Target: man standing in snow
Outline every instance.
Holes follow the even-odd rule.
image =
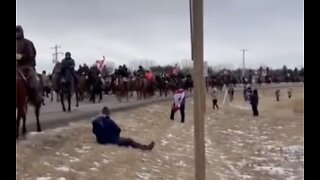
[[[217,103],[218,99],[217,98],[217,89],[215,88],[213,88],[213,90],[211,94],[212,98],[213,105],[213,109],[217,108],[219,111],[219,107]]]
[[[174,116],[177,111],[180,110],[181,116],[181,123],[184,123],[185,117],[185,107],[186,97],[186,93],[184,89],[180,86],[178,90],[175,92],[173,105],[171,110],[170,119],[173,120],[174,120]]]

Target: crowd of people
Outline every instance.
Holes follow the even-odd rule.
[[[48,93],[52,82],[52,74],[48,75],[46,71],[43,71],[40,77],[42,81],[39,81],[37,75],[35,67],[36,67],[36,50],[32,42],[24,37],[22,26],[16,26],[16,41],[17,47],[16,51],[17,73],[26,80],[27,84],[29,101],[34,104],[38,104],[43,101],[42,96],[44,95],[48,97]],[[92,131],[96,137],[97,142],[100,144],[116,144],[120,146],[128,146],[144,150],[152,150],[155,144],[153,141],[148,145],[144,145],[137,142],[130,138],[124,138],[120,136],[121,129],[110,117],[110,110],[105,106],[102,111],[102,115],[95,119],[92,123],[93,129]],[[76,85],[79,81],[78,77],[85,74],[89,74],[92,70],[97,76],[101,76],[101,73],[97,67],[89,67],[85,64],[79,66],[78,70],[75,70],[75,61],[72,57],[70,52],[67,52],[62,60],[60,64],[60,69],[58,72],[54,72],[57,77],[58,81],[71,78],[75,80]],[[185,123],[186,90],[181,83],[177,83],[177,86],[174,92],[174,101],[171,110],[170,119],[174,121],[174,116],[177,111],[180,111],[181,115],[181,122]],[[148,69],[145,69],[140,65],[137,70],[131,73],[125,65],[120,65],[111,76],[122,77],[126,82],[128,78],[137,77],[145,78],[149,81],[154,81],[155,79],[153,72]],[[256,88],[252,89],[250,85],[245,86],[243,91],[244,101],[249,101],[251,105],[253,113],[253,116],[259,116],[258,106],[259,100],[258,90]],[[234,100],[233,99],[234,90],[232,84],[232,77],[224,75],[221,79],[222,84],[229,84],[228,92],[230,96],[230,101]],[[218,91],[217,87],[214,87],[211,94],[212,99],[213,109],[219,110],[217,95]],[[280,101],[280,90],[276,90],[275,95],[277,101]],[[288,98],[292,98],[292,89],[288,89]],[[159,77],[165,78],[171,76],[163,73]],[[185,78],[192,81],[191,75],[187,74]],[[214,81],[215,85],[216,86],[218,82]],[[42,87],[42,91],[40,91],[39,87]],[[176,73],[175,76],[180,77]],[[39,92],[45,92],[42,94]]]

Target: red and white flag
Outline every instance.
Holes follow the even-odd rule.
[[[174,97],[174,102],[172,108],[172,109],[175,113],[178,109],[179,111],[180,106],[185,104],[186,94],[186,93],[184,89],[179,89],[175,92]]]
[[[102,70],[105,65],[104,60],[105,62],[105,57],[104,55],[102,60],[97,60],[96,62],[96,66],[101,72]]]

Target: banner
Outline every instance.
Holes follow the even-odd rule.
[[[103,55],[103,60],[97,60],[96,63],[96,67],[99,69],[100,73],[105,65],[105,58]]]

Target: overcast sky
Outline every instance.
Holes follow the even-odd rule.
[[[39,70],[52,68],[52,47],[56,44],[61,45],[61,52],[70,51],[77,64],[82,63],[92,64],[97,59],[105,55],[106,59],[118,63],[126,63],[135,59],[151,59],[160,64],[172,64],[181,60],[190,58],[189,0],[16,0],[16,23],[23,26],[25,32],[25,36],[34,42],[38,53],[37,58],[37,65]],[[303,40],[303,0],[204,0],[204,30],[205,58],[210,65],[225,64],[232,64],[234,68],[241,66],[242,56],[241,48],[249,49],[246,55],[247,65],[253,67],[264,65],[279,67],[285,64],[291,67],[303,65]]]

